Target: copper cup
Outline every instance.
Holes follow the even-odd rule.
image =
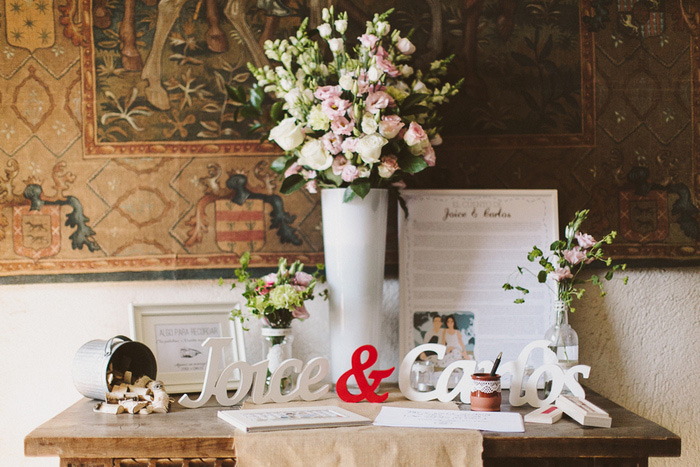
[[[472,387],[470,396],[471,408],[472,411],[500,411],[501,399],[501,375],[496,375],[492,376],[488,373],[474,373],[472,376]]]

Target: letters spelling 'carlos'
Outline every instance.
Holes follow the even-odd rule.
[[[311,401],[319,399],[329,391],[331,385],[327,384],[312,392],[310,386],[322,381],[329,372],[329,364],[327,359],[320,357],[312,359],[302,368],[302,360],[294,359],[285,360],[272,374],[269,389],[265,393],[265,386],[268,364],[268,360],[264,360],[253,365],[243,361],[237,361],[228,365],[217,375],[223,349],[230,344],[233,338],[227,337],[206,338],[201,347],[209,348],[208,358],[203,386],[199,397],[193,401],[186,393],[179,399],[179,403],[186,408],[197,408],[205,404],[213,395],[221,406],[231,406],[240,402],[252,388],[251,398],[253,403],[260,404],[272,401],[278,403],[287,402],[298,397],[306,401]],[[280,381],[284,373],[289,367],[299,374],[295,388],[287,394],[281,394]],[[229,397],[227,393],[227,384],[237,369],[240,373],[240,383],[233,396]]]
[[[524,347],[516,360],[501,364],[499,374],[512,376],[509,394],[509,401],[512,406],[521,406],[527,403],[534,407],[540,407],[553,403],[560,394],[565,385],[577,397],[585,397],[585,391],[575,378],[577,373],[588,379],[590,372],[590,365],[576,365],[565,371],[556,364],[556,356],[548,347],[548,340],[536,340]],[[421,344],[407,353],[399,368],[399,389],[406,398],[416,401],[425,401],[437,399],[443,402],[451,401],[459,394],[461,402],[466,403],[470,400],[471,382],[470,375],[477,369],[477,362],[465,360],[453,362],[441,373],[434,390],[426,392],[420,392],[413,389],[410,383],[411,367],[421,353],[429,351],[435,352],[440,359],[444,357],[446,346],[438,344]],[[546,363],[535,369],[523,386],[523,380],[529,355],[534,349],[543,349]],[[537,382],[545,372],[552,380],[552,390],[546,399],[540,399],[537,390]],[[448,391],[448,382],[452,373],[460,368],[463,372],[463,376],[454,388]],[[491,368],[492,362],[482,362],[478,367],[487,372]]]

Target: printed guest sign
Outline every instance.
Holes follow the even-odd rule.
[[[558,238],[557,190],[401,190],[408,212],[408,218],[399,209],[400,354],[404,355],[416,346],[425,343],[445,344],[448,348],[444,358],[438,361],[432,354],[421,355],[421,360],[433,360],[437,372],[453,362],[467,359],[480,360],[493,359],[502,351],[504,360],[514,360],[522,348],[530,342],[541,338],[552,323],[552,294],[534,278],[526,274],[518,278],[519,284],[532,290],[525,304],[514,304],[512,298],[501,287],[517,269],[518,263],[535,245],[549,245]],[[533,354],[532,368],[542,363],[541,351]]]

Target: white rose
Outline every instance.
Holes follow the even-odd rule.
[[[358,139],[356,151],[364,162],[368,164],[372,164],[378,162],[381,155],[382,148],[388,141],[377,133],[364,136]]]
[[[332,30],[330,24],[326,23],[322,24],[317,28],[321,37],[323,38],[327,38],[331,36]]]
[[[352,90],[353,84],[354,84],[354,80],[352,76],[348,73],[342,75],[339,79],[339,84],[341,88],[348,91]]]
[[[377,122],[371,114],[365,114],[362,119],[361,126],[362,132],[368,135],[376,133],[378,126]]]
[[[301,126],[297,124],[294,118],[290,117],[283,120],[275,127],[271,129],[269,139],[274,141],[285,151],[291,151],[300,145],[304,139],[304,135]]]
[[[329,152],[325,150],[321,141],[316,139],[306,142],[302,147],[300,153],[301,154],[297,162],[301,165],[308,167],[314,170],[321,171],[330,167],[333,161],[333,158]]]
[[[328,40],[328,44],[331,51],[331,52],[335,53],[342,52],[344,49],[344,42],[342,38],[334,38]]]

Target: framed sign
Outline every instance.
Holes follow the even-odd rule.
[[[168,392],[174,394],[201,390],[208,361],[208,352],[200,345],[209,337],[233,337],[232,344],[224,350],[219,371],[232,362],[245,360],[245,352],[243,332],[240,322],[229,320],[231,310],[238,304],[226,303],[212,304],[151,304],[147,305],[131,304],[132,337],[149,347],[156,357],[158,370],[158,379],[164,383]],[[239,375],[235,374],[228,384],[230,389],[235,389],[240,381]]]
[[[558,236],[557,190],[405,190],[401,192],[406,202],[408,217],[399,210],[400,347],[401,357],[417,345],[431,342],[447,345],[445,359],[435,361],[436,379],[442,369],[457,359],[493,360],[502,351],[504,361],[515,360],[523,347],[531,341],[542,338],[552,322],[552,294],[529,273],[519,277],[519,284],[532,290],[525,304],[514,304],[515,295],[504,292],[502,285],[516,275],[518,265],[525,266],[527,255],[534,245],[550,245]],[[422,354],[422,360],[435,360],[435,356]]]

